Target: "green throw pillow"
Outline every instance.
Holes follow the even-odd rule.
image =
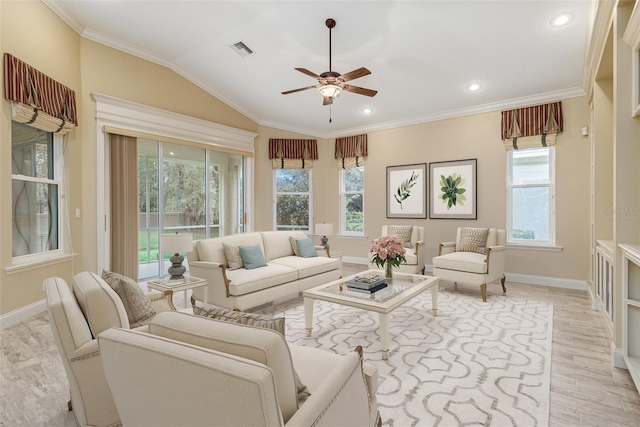
[[[259,245],[253,246],[239,246],[239,250],[245,269],[253,269],[263,267],[267,265]]]
[[[300,256],[306,258],[313,257],[317,257],[318,255],[312,240],[308,239],[296,239],[296,243]]]

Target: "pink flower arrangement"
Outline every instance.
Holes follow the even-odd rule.
[[[405,261],[404,255],[406,252],[401,240],[395,236],[384,236],[373,241],[369,250],[369,252],[373,253],[371,261],[381,268],[387,263],[394,267],[399,267],[400,264]]]

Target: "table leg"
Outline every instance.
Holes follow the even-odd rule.
[[[204,302],[205,304],[209,304],[208,299],[208,285],[203,287],[203,294]]]
[[[311,298],[305,297],[304,300],[305,320],[305,324],[306,334],[309,338],[311,336],[312,328],[313,314],[313,310],[314,300]]]
[[[389,321],[390,315],[382,313],[379,313],[380,332],[381,340],[381,344],[382,360],[388,360],[389,344]]]
[[[188,298],[187,297],[187,292],[186,288],[183,292],[184,304],[184,308],[188,308],[190,304],[190,302]]]
[[[432,294],[432,311],[434,316],[438,315],[437,314],[437,305],[438,297],[439,283],[437,283],[433,285],[431,290]]]

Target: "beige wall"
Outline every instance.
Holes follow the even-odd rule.
[[[3,53],[8,52],[76,91],[79,127],[68,136],[69,194],[70,211],[81,208],[81,218],[70,217],[73,251],[79,254],[74,262],[66,262],[32,269],[24,272],[7,275],[4,270],[0,272],[0,315],[41,300],[44,298],[41,284],[44,278],[55,274],[70,282],[73,274],[83,270],[95,270],[97,265],[96,237],[98,228],[96,206],[96,165],[100,155],[96,151],[95,104],[90,97],[91,93],[95,92],[250,131],[257,132],[259,125],[169,69],[82,38],[69,27],[39,0],[0,1],[0,44]],[[11,166],[10,105],[3,98],[0,132],[0,187],[3,195],[11,194]],[[10,197],[1,197],[0,202],[0,234],[4,243],[11,237],[11,208]],[[9,245],[0,245],[0,261],[2,268],[12,265],[11,249]],[[24,22],[29,22],[29,35],[24,37]]]
[[[506,153],[500,139],[500,111],[368,133],[369,153],[365,170],[365,239],[332,236],[330,243],[332,248],[350,257],[366,258],[370,240],[378,236],[383,224],[416,224],[425,226],[428,264],[437,251],[439,242],[454,240],[456,228],[460,226],[480,226],[505,228],[506,224]],[[586,97],[563,100],[564,131],[558,138],[556,157],[557,184],[556,189],[556,213],[557,245],[564,247],[561,252],[509,249],[507,253],[507,272],[587,281],[589,263],[589,140],[580,134],[580,128],[589,124],[589,108]],[[477,208],[478,220],[386,219],[386,166],[477,158],[478,201]],[[320,158],[313,167],[314,215],[316,222],[330,222],[339,225],[338,169],[333,158],[333,141],[319,140]],[[268,128],[261,128],[256,157],[256,212],[261,212],[256,221],[257,229],[271,229],[273,221],[272,193],[272,172],[266,148],[270,137],[304,137]]]
[[[77,97],[81,88],[80,65],[80,37],[39,1],[0,1],[0,45],[2,53],[10,53],[74,90]],[[2,244],[0,248],[0,265],[3,269],[0,273],[0,313],[4,314],[10,311],[44,299],[41,285],[44,278],[55,275],[65,278],[71,278],[73,262],[64,262],[8,274],[3,268],[11,265],[12,257],[10,241],[12,233],[11,180],[11,119],[10,104],[5,99],[3,91],[1,104],[0,131],[0,209],[0,232]],[[69,159],[72,164],[81,163],[82,145],[78,130],[68,135]],[[69,176],[69,192],[71,200],[79,200],[81,170],[71,170]],[[80,225],[79,220],[71,219],[72,235],[79,235]],[[75,251],[82,252],[82,241],[74,238],[73,245]],[[82,100],[78,99],[79,120],[82,120]],[[25,22],[29,22],[29,32],[25,35]]]

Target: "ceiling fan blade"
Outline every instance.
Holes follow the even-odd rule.
[[[340,78],[345,81],[347,81],[355,79],[371,74],[371,72],[366,68],[362,67],[358,69],[357,69],[345,74],[341,75]]]
[[[343,89],[350,92],[354,93],[371,97],[375,96],[377,93],[377,91],[356,86],[350,85],[345,85]]]
[[[328,97],[324,97],[323,102],[323,106],[325,105],[329,105],[333,103],[333,98]]]
[[[281,94],[285,94],[284,95],[293,93],[306,90],[309,89],[318,87],[315,85],[313,86],[311,86],[300,88],[287,91],[281,92]]]
[[[304,68],[294,68],[298,71],[310,76],[314,78],[318,79],[322,78],[320,76]]]

